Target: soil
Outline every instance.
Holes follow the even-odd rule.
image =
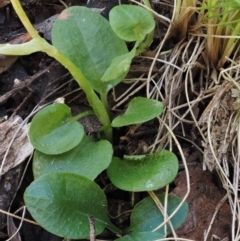
[[[8,146],[16,130],[20,129],[11,148],[1,169],[0,190],[0,210],[7,212],[14,213],[24,205],[23,198],[24,191],[33,179],[31,168],[31,147],[26,136],[21,136],[21,132],[26,131],[27,125],[37,108],[52,102],[58,98],[63,97],[75,113],[89,108],[84,95],[65,68],[54,60],[42,53],[36,53],[28,56],[20,57],[0,56],[0,164],[2,165]],[[212,158],[208,156],[207,168],[213,172],[203,170],[203,159],[207,154],[198,149],[199,145],[202,149],[202,138],[194,122],[182,122],[182,126],[178,125],[173,132],[177,136],[187,162],[191,189],[187,199],[190,209],[187,220],[176,232],[179,237],[198,241],[205,240],[219,240],[226,241],[231,240],[231,222],[232,216],[230,206],[225,196],[226,192],[211,162]],[[121,157],[125,154],[146,154],[153,143],[161,128],[158,120],[153,120],[137,127],[125,128],[114,133],[114,150],[116,155]],[[43,0],[21,0],[24,8],[31,21],[42,35],[49,41],[51,41],[50,33],[52,24],[57,15],[65,8],[62,3],[56,0],[47,1]],[[104,173],[96,181],[105,188],[109,204],[109,215],[112,221],[125,230],[129,224],[129,217],[132,206],[129,193],[119,190],[112,186]],[[22,43],[28,41],[29,37],[13,10],[9,1],[1,1],[0,6],[0,43]],[[163,38],[167,30],[166,26],[160,22],[157,27],[154,41],[149,51],[144,54],[145,58],[138,57],[134,60],[130,71],[126,79],[146,78],[152,62],[149,58],[156,55],[155,49]],[[59,241],[63,239],[53,235],[36,225],[24,221],[16,237],[11,240],[21,241]],[[186,90],[192,100],[197,98],[195,93],[202,88],[203,84],[200,80],[199,68],[192,71],[193,78],[199,78],[194,84],[193,89],[186,89],[185,82],[177,84],[170,97],[162,87],[163,95],[162,101],[168,106],[173,100],[178,99],[180,105],[186,103],[186,98],[183,94]],[[181,155],[177,146],[166,141],[163,146],[167,149],[171,147],[179,158],[180,165],[179,174],[175,182],[170,185],[170,191],[180,197],[184,197],[187,192],[186,176]],[[134,81],[125,81],[115,88],[114,93],[110,93],[109,98],[112,108],[113,115],[123,112],[127,105],[128,100],[120,104],[113,96],[119,97],[131,87]],[[19,219],[8,217],[0,212],[0,240],[5,240],[15,232],[20,223]],[[106,6],[105,17],[112,6],[116,5],[118,1],[102,1],[66,0],[65,5],[86,5],[93,8],[101,8]],[[96,133],[100,126],[97,120],[91,117],[83,120],[84,128],[89,135]],[[211,99],[204,99],[192,108],[193,115],[198,118],[205,112]],[[155,11],[170,18],[172,10],[170,7],[154,4]],[[158,61],[153,67],[152,74],[157,79],[163,72],[163,65]],[[179,44],[179,40],[175,37],[171,37],[163,49],[167,50]],[[135,83],[134,89],[140,88],[134,95],[146,95],[145,85],[140,82]],[[104,240],[112,240],[116,237],[110,232],[106,231],[97,238]],[[227,124],[223,122],[216,127],[220,133],[225,128]],[[140,200],[148,194],[141,193],[136,195],[136,200]],[[18,155],[20,146],[25,146],[25,152]],[[187,106],[178,112],[180,117],[187,110]],[[31,219],[30,213],[26,212],[25,218]],[[208,237],[204,240],[204,234],[209,229]],[[216,216],[210,224],[216,210]],[[187,131],[182,135],[182,128]],[[179,60],[179,66],[181,65],[183,60]],[[166,139],[164,132],[161,136]],[[132,98],[130,93],[127,99]],[[164,192],[163,189],[156,192]],[[186,118],[191,115],[187,113]]]

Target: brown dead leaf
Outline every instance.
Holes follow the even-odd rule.
[[[178,237],[199,241],[204,241],[204,232],[207,231],[216,208],[218,204],[224,196],[215,185],[212,181],[210,177],[206,172],[199,168],[189,168],[190,182],[191,191],[186,201],[189,203],[189,211],[187,219],[181,228],[177,230]],[[230,240],[231,230],[231,210],[229,205],[225,202],[220,208],[215,219],[208,237],[207,241],[216,240],[213,238],[218,236],[219,240]],[[186,178],[185,172],[182,172],[175,181],[176,187],[173,191],[173,193],[180,197],[184,197],[187,191]]]
[[[0,149],[0,166],[2,166],[2,171],[0,167],[0,171],[1,170],[0,176],[7,172],[7,171],[23,162],[32,152],[33,148],[28,139],[27,134],[27,124],[25,124],[21,125],[22,121],[22,119],[18,116],[16,116],[0,124],[0,144],[1,142]],[[3,164],[3,159],[6,152],[12,139],[13,138],[15,139],[14,140],[8,153],[6,159]]]
[[[9,41],[9,44],[20,44],[25,43],[31,40],[32,39],[29,33],[25,33],[21,35],[18,35],[18,36],[14,38]]]
[[[11,0],[0,0],[0,8],[2,8],[11,2],[9,1]]]
[[[0,55],[0,74],[6,71],[15,63],[18,58],[18,56],[6,56]]]
[[[185,8],[182,10],[178,19],[173,21],[172,25],[171,26],[171,30],[170,30],[172,35],[179,38],[179,39],[183,39],[187,34],[189,31],[191,27],[191,25],[194,25],[193,17],[194,17],[195,10],[193,7],[189,6],[190,7]]]
[[[6,71],[15,63],[18,58],[18,56],[12,56],[0,55],[0,74]],[[10,41],[9,40],[9,44],[19,44],[27,42],[31,40],[31,36],[27,33],[21,35],[16,37]]]

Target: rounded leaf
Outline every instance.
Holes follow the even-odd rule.
[[[58,17],[53,25],[52,34],[52,39],[53,45],[78,67],[89,82],[95,91],[100,92],[108,90],[108,85],[113,86],[121,81],[123,79],[112,80],[112,82],[102,83],[101,78],[115,57],[128,53],[127,47],[124,41],[117,36],[113,31],[108,21],[98,13],[88,8],[80,6],[73,6],[64,10]]]
[[[123,115],[117,117],[113,120],[111,125],[114,127],[119,127],[126,126],[134,124],[137,124],[148,121],[158,116],[163,112],[164,106],[161,102],[157,101],[157,100],[140,97],[134,97],[130,102],[128,107],[126,111]]]
[[[145,9],[141,7],[132,5],[120,5],[115,7],[110,11],[109,18],[110,24],[115,33],[122,39],[126,41],[136,41],[140,39],[144,39],[146,35],[152,31],[155,27],[155,22],[152,13]]]
[[[66,152],[70,150],[79,144],[84,134],[84,129],[82,125],[77,121],[73,119],[70,108],[66,104],[55,103],[46,107],[37,113],[32,120],[29,131],[29,136],[31,144],[38,150],[46,154],[54,155],[55,154],[60,154]]]
[[[90,230],[89,227],[89,217],[93,215],[95,222],[96,234],[100,234],[105,228],[107,226],[111,225],[107,217],[107,201],[104,193],[97,184],[83,176],[71,173],[58,172],[41,176],[40,178],[31,183],[31,184],[26,190],[24,194],[24,200],[27,207],[33,218],[45,229],[54,234],[69,239],[81,239],[89,237]]]
[[[164,217],[151,197],[147,197],[139,202],[134,208],[131,214],[129,232],[150,232],[157,228],[160,224],[164,222]],[[187,218],[188,210],[188,203],[184,202],[180,208],[174,216],[170,220],[173,226],[174,230],[180,227]],[[169,217],[176,209],[182,201],[180,198],[173,195],[169,195],[167,203],[167,213]],[[163,236],[165,235],[164,226],[154,232]],[[161,194],[157,195],[161,203],[164,205],[164,201],[165,195]],[[171,229],[169,225],[167,225],[167,235],[171,233]]]
[[[33,167],[34,179],[38,178],[43,175],[49,173],[60,172],[70,172],[74,173],[79,174],[93,180],[104,170],[108,167],[110,163],[112,158],[113,150],[111,145],[108,141],[104,140],[99,141],[95,142],[89,137],[85,135],[80,143],[76,147],[69,151],[65,153],[58,155],[47,155],[41,152],[36,150],[34,154],[33,161]]]
[[[166,150],[162,150],[151,154],[147,155],[143,158],[136,158],[135,160],[133,155],[131,158],[126,158],[122,160],[116,157],[114,157],[111,163],[107,169],[107,173],[110,179],[115,186],[123,190],[136,192],[139,191],[149,191],[158,189],[168,184],[174,180],[177,174],[178,170],[178,161],[176,156],[171,152]]]
[[[122,77],[120,76],[124,76],[123,78],[125,77],[128,72],[130,68],[130,66],[135,55],[135,50],[132,51],[126,54],[114,58],[111,64],[104,74],[101,78],[102,81],[105,82],[111,81],[115,79]]]

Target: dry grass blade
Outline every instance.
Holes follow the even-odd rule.
[[[239,82],[239,61],[235,60],[238,55],[236,52],[234,59],[225,58],[231,54],[224,51],[224,59],[221,60],[219,66],[228,61],[232,65],[227,67],[220,72],[212,69],[211,62],[208,61],[209,56],[204,51],[206,47],[206,40],[201,34],[193,36],[189,29],[183,35],[189,35],[187,40],[183,39],[176,44],[167,54],[161,55],[162,48],[165,44],[165,50],[167,45],[165,40],[169,39],[172,32],[168,31],[160,44],[155,58],[153,61],[152,66],[156,67],[156,63],[158,63],[160,75],[154,76],[150,69],[148,74],[147,91],[147,96],[156,99],[161,100],[165,103],[166,108],[161,118],[163,125],[161,124],[154,142],[151,146],[151,151],[167,147],[171,149],[174,145],[173,137],[176,132],[185,139],[189,139],[189,128],[193,128],[196,134],[201,139],[195,140],[190,138],[188,142],[193,142],[203,152],[204,164],[211,170],[216,169],[227,194],[223,200],[219,200],[220,204],[226,201],[226,197],[230,203],[233,217],[232,224],[232,240],[238,240],[240,231],[239,222],[239,201],[237,197],[237,188],[239,185],[239,178],[237,173],[238,165],[237,131],[239,127],[236,104],[239,108],[240,90],[239,86],[234,88]],[[182,26],[188,26],[192,8],[180,8],[176,9],[178,18],[176,19],[186,18],[187,23]],[[215,213],[209,227],[208,233],[212,229],[212,225],[215,221]],[[211,42],[211,49],[213,52],[216,48],[216,43]],[[205,109],[200,112],[199,106],[205,104]],[[230,169],[234,169],[234,173],[230,173]],[[186,162],[185,170],[189,169]],[[226,39],[223,46],[227,46]],[[200,30],[197,26],[195,24],[196,30]],[[212,238],[206,236],[205,240]],[[164,57],[164,64],[161,58]],[[173,131],[170,136],[169,131]],[[231,181],[232,174],[234,178]],[[169,30],[173,30],[172,26]]]
[[[195,27],[198,25],[196,16],[195,14],[197,9],[196,7],[197,1],[193,0],[187,0],[179,1],[181,0],[176,0],[176,5],[175,3],[176,8],[175,10],[174,19],[171,26],[171,34],[181,40],[187,36],[192,30],[196,31],[199,27]]]

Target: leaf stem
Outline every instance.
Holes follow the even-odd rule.
[[[149,0],[143,0],[144,5],[151,9],[152,9],[152,7]]]
[[[95,115],[94,111],[90,110],[86,111],[85,111],[81,113],[80,113],[72,118],[75,120],[78,120],[86,116],[91,115]]]
[[[108,94],[107,91],[101,91],[100,94],[100,98],[107,111],[110,117],[110,109],[107,97]]]
[[[33,39],[38,39],[36,46],[36,51],[40,51],[44,52],[55,59],[65,67],[67,68],[73,77],[78,83],[79,85],[85,93],[87,97],[89,103],[92,107],[96,115],[103,126],[110,125],[111,122],[108,111],[106,108],[104,103],[102,102],[94,91],[89,83],[81,71],[65,56],[60,52],[53,46],[48,43],[45,39],[41,38],[30,22],[18,0],[11,0],[13,7],[26,29]],[[108,129],[104,132],[106,140],[107,138],[110,142],[112,139],[112,128]]]
[[[78,83],[79,85],[85,93],[87,97],[89,103],[93,109],[97,117],[103,126],[111,124],[108,112],[104,104],[98,97],[85,77],[79,69],[67,58],[61,53],[53,46],[49,44],[43,39],[46,43],[42,51],[46,53],[50,56],[54,58],[59,62],[65,67],[67,68],[73,77]],[[110,142],[112,139],[112,131],[108,130],[103,134],[105,134],[105,138],[109,140]]]
[[[122,235],[122,233],[120,229],[111,223],[109,222],[110,223],[105,223],[107,228],[111,231],[118,235]]]
[[[12,5],[19,18],[29,34],[30,34],[32,38],[41,38],[38,33],[32,25],[29,20],[20,3],[19,0],[11,0]]]

